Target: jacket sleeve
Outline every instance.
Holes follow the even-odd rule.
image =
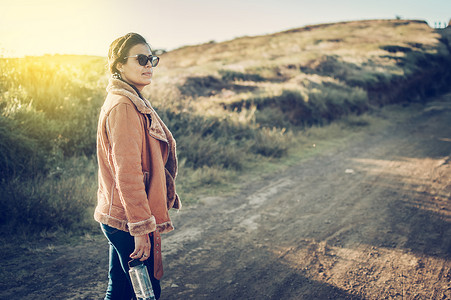
[[[149,233],[156,230],[156,222],[155,218],[151,213],[144,184],[141,158],[142,154],[143,127],[138,112],[130,104],[121,103],[112,109],[107,120],[107,127],[111,148],[116,186],[128,221],[128,227],[129,231],[132,236],[137,236]]]

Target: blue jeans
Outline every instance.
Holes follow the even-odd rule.
[[[104,300],[125,300],[136,299],[132,286],[128,271],[129,270],[128,263],[131,259],[129,256],[134,250],[134,237],[129,234],[129,232],[122,231],[104,224],[101,224],[101,228],[103,232],[108,240],[110,245],[109,250],[109,281],[107,291]],[[153,239],[151,235],[151,246],[150,257],[145,261],[151,281],[156,299],[160,298],[161,291],[160,282],[154,277],[153,266]]]

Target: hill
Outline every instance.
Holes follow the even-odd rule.
[[[418,100],[424,95],[434,94],[445,85],[450,64],[450,41],[441,33],[431,28],[424,21],[392,20],[370,20],[310,26],[262,36],[240,38],[230,41],[185,47],[163,54],[157,85],[153,87],[154,92],[159,87],[158,83],[170,82],[178,87],[180,93],[179,98],[196,98],[196,103],[202,102],[201,109],[219,107],[232,110],[257,106],[256,122],[268,126],[280,124],[280,120],[268,119],[268,114],[287,117],[292,125],[321,123],[331,120],[349,112],[362,112],[372,104],[376,105],[409,100]]]

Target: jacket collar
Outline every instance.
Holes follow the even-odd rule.
[[[151,105],[147,99],[139,97],[138,93],[127,83],[119,79],[114,78],[110,78],[110,80],[106,90],[110,93],[124,96],[130,99],[137,109],[137,110],[143,114],[149,115],[151,119],[151,125],[149,129],[149,133],[156,138],[163,141],[168,143],[172,138],[172,134],[171,137],[167,136],[168,131],[165,125]]]
[[[144,114],[150,114],[153,109],[149,101],[145,98],[141,98],[131,85],[119,79],[111,78],[108,85],[106,90],[111,93],[125,96],[130,99],[139,111]]]

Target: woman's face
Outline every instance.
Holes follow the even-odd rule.
[[[145,66],[141,66],[138,62],[136,55],[143,54],[147,56],[152,54],[150,47],[146,44],[138,44],[130,48],[128,55],[126,55],[130,57],[125,59],[125,63],[117,63],[117,69],[120,71],[122,79],[129,83],[133,85],[140,91],[147,85],[151,83],[151,79],[153,74],[153,69],[149,60]]]

